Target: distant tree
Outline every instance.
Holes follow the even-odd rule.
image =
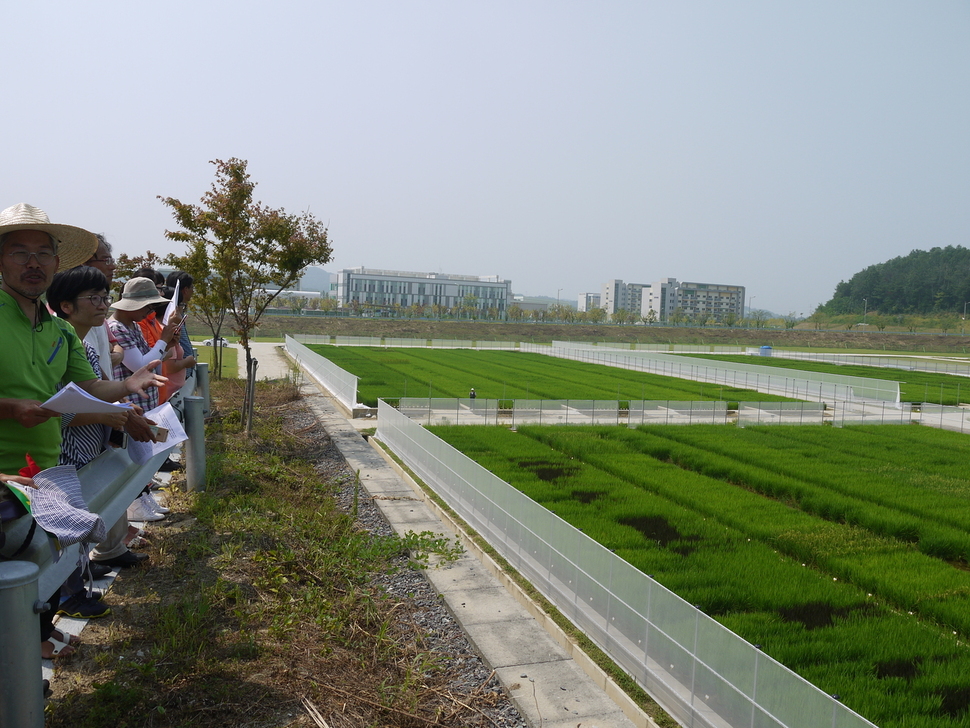
[[[764,329],[769,319],[769,312],[762,309],[757,309],[749,312],[749,318],[755,328]]]
[[[624,308],[617,308],[614,312],[611,317],[611,321],[616,324],[622,325],[626,323],[628,311]]]
[[[122,252],[116,259],[116,267],[113,278],[113,283],[119,286],[123,286],[124,282],[131,278],[133,273],[138,270],[144,268],[150,268],[156,270],[164,263],[163,259],[151,251],[147,251],[145,255],[131,256]]]
[[[651,307],[643,318],[643,322],[648,325],[657,323],[658,317],[656,310]]]
[[[800,319],[799,315],[793,311],[786,314],[783,318],[784,328],[787,330],[793,330],[798,323]]]
[[[307,298],[299,296],[291,296],[289,302],[289,307],[292,313],[299,315],[306,308],[308,300]]]
[[[549,318],[555,321],[568,322],[573,319],[574,309],[562,303],[556,303],[549,306],[548,310]]]
[[[606,319],[606,310],[600,307],[594,307],[586,311],[586,320],[592,324],[600,324]]]
[[[161,198],[171,210],[181,230],[165,232],[170,239],[187,243],[190,250],[189,260],[194,260],[192,252],[205,251],[211,261],[209,268],[210,285],[232,303],[231,314],[235,330],[246,353],[247,387],[243,418],[247,435],[251,430],[255,381],[250,341],[264,312],[280,293],[301,277],[308,266],[330,262],[332,252],[325,227],[310,214],[292,215],[281,209],[271,209],[253,200],[254,183],[248,174],[246,161],[234,158],[227,161],[215,160],[216,180],[197,206],[184,203],[174,198]],[[266,289],[271,286],[279,287],[275,292]]]
[[[728,311],[722,318],[722,322],[725,326],[730,327],[734,327],[738,322],[738,316],[736,312],[732,311]]]
[[[686,316],[685,312],[682,307],[678,307],[668,316],[668,322],[676,326],[684,322]]]
[[[508,318],[515,322],[521,321],[524,317],[525,313],[521,307],[517,304],[513,304],[507,309]]]

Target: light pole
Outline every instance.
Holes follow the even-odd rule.
[[[964,309],[961,328],[961,335],[964,335],[965,331],[965,322],[967,314],[967,305],[969,302],[964,302]]]
[[[863,325],[866,326],[867,324],[867,298],[864,298],[864,318]]]

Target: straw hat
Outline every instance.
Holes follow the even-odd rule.
[[[84,264],[97,251],[98,239],[95,234],[74,226],[51,223],[47,214],[39,208],[25,203],[18,203],[0,212],[0,235],[20,230],[38,230],[49,233],[57,240],[57,251],[60,262],[58,270],[65,270]]]
[[[148,305],[160,303],[166,303],[170,301],[159,294],[156,285],[151,279],[143,277],[136,277],[128,280],[125,284],[121,299],[113,303],[111,308],[129,311],[137,311]]]

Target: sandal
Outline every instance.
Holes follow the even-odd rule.
[[[76,648],[69,644],[60,641],[52,637],[48,640],[41,643],[41,653],[42,659],[48,659],[67,658],[73,656]]]
[[[55,627],[51,635],[51,639],[71,646],[75,646],[81,644],[81,636],[71,634],[64,631],[59,628]]]

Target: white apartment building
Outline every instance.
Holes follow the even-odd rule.
[[[344,269],[338,274],[337,295],[341,307],[346,307],[355,302],[363,306],[381,308],[439,305],[451,309],[474,299],[474,307],[483,312],[495,308],[500,316],[504,316],[512,299],[511,281],[494,276],[477,276],[383,270],[360,267],[352,269]]]
[[[577,308],[578,312],[585,312],[595,308],[600,308],[601,294],[597,293],[578,293]]]
[[[600,306],[611,316],[620,309],[636,313],[645,318],[651,318],[650,311],[654,311],[653,318],[658,322],[667,322],[682,316],[683,320],[722,322],[732,313],[736,319],[744,318],[745,286],[712,283],[680,282],[674,278],[666,278],[650,284],[626,283],[622,280],[615,279],[603,284]]]
[[[600,305],[610,317],[621,309],[627,311],[640,312],[643,290],[646,284],[626,283],[620,279],[614,279],[602,285]]]
[[[712,320],[716,322],[724,321],[731,313],[737,319],[743,318],[745,302],[745,286],[712,283],[680,282],[673,278],[666,278],[651,284],[643,290],[641,313],[642,317],[648,317],[650,310],[654,311],[657,321],[668,322],[677,314],[687,320],[703,321]]]

